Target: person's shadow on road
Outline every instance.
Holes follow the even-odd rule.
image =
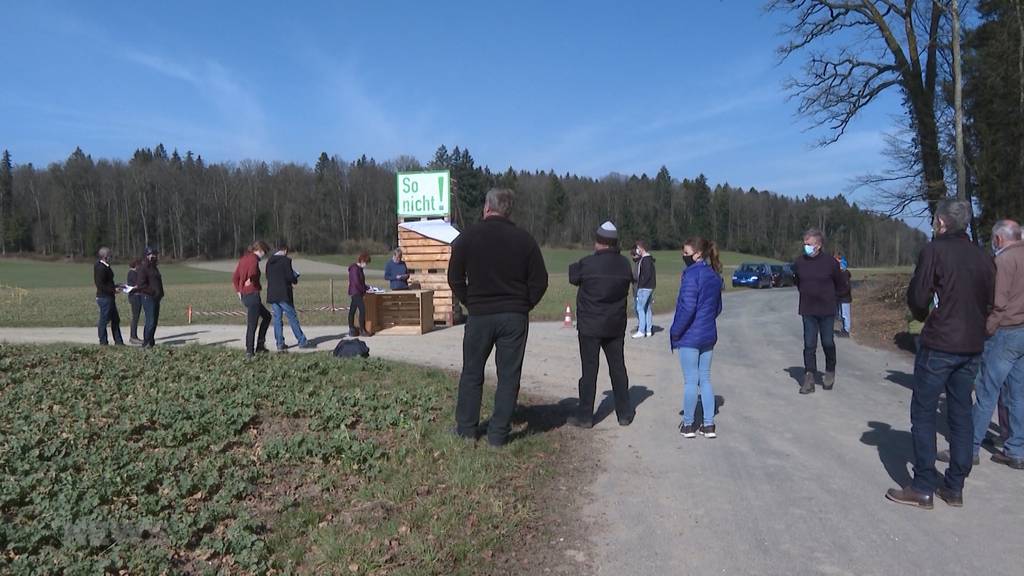
[[[614,413],[614,396],[611,390],[605,390],[603,399],[596,410],[593,421],[594,425],[599,423],[609,416]],[[631,408],[635,411],[637,407],[647,399],[653,396],[653,392],[644,386],[630,386],[629,392]]]
[[[870,420],[867,424],[870,429],[862,434],[860,441],[864,444],[877,447],[880,461],[892,480],[899,486],[904,486],[910,483],[911,477],[907,465],[913,461],[913,442],[911,433],[908,431],[894,430],[890,424]]]
[[[545,404],[531,405],[519,404],[513,416],[513,424],[526,424],[525,428],[512,433],[509,440],[518,440],[535,434],[539,434],[551,431],[561,427],[565,424],[568,416],[575,410],[577,403],[577,398],[566,398],[555,404]],[[480,425],[482,430],[486,430],[487,421]]]
[[[806,372],[805,368],[801,366],[795,366],[784,369],[784,371],[796,382],[798,386],[802,386],[803,382],[804,376]]]
[[[886,380],[904,387],[912,391],[913,392],[915,380],[913,375],[901,371],[893,370],[888,370],[888,376],[886,376]]]

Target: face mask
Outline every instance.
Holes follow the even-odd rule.
[[[692,266],[695,262],[693,255],[683,255],[683,260],[686,266],[688,267]]]
[[[804,247],[804,251],[807,256],[812,256],[815,254],[816,248],[813,246],[805,244]]]

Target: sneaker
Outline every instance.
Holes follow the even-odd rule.
[[[132,337],[129,341],[131,345],[141,346],[144,342],[140,339]]]
[[[287,353],[288,351],[288,347],[286,346],[282,347],[277,347],[276,350],[279,353]]]
[[[653,332],[647,331],[645,337],[649,337],[648,338],[653,336]]]
[[[635,332],[631,337],[631,338],[636,339],[644,338],[645,337],[645,333],[641,332]]]
[[[301,349],[314,349],[316,348],[316,344],[312,342],[308,341],[307,341],[297,346]]]
[[[679,431],[681,435],[685,438],[696,438],[697,428],[696,424],[685,425],[681,423],[679,427]]]
[[[705,425],[700,428],[700,432],[703,437],[711,439],[712,438],[716,438],[715,424],[710,425]]]
[[[254,360],[255,356],[254,353],[250,352],[245,352],[245,356],[244,357],[246,361],[249,361]]]
[[[268,353],[270,351],[264,346],[257,346],[256,350],[255,348],[255,353],[258,354]]]

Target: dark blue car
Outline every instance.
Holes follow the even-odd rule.
[[[762,263],[744,263],[733,273],[732,280],[733,287],[738,287],[743,286],[755,288],[771,288],[773,279],[770,265]]]

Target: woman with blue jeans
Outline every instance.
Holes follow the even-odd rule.
[[[656,278],[654,258],[647,250],[647,243],[642,240],[637,240],[633,252],[637,266],[635,279],[636,285],[636,296],[635,307],[638,319],[638,331],[631,336],[635,339],[653,336],[653,316],[652,312],[653,294],[656,284]]]
[[[715,410],[715,398],[711,380],[711,366],[714,346],[717,342],[717,329],[716,320],[722,309],[722,292],[721,265],[716,245],[712,242],[700,237],[692,237],[685,242],[682,253],[686,268],[683,272],[674,318],[670,332],[671,349],[678,353],[684,377],[683,419],[679,429],[684,438],[694,438],[699,430],[695,418],[698,393],[701,399],[703,418],[699,431],[705,438],[716,438],[714,418]]]

